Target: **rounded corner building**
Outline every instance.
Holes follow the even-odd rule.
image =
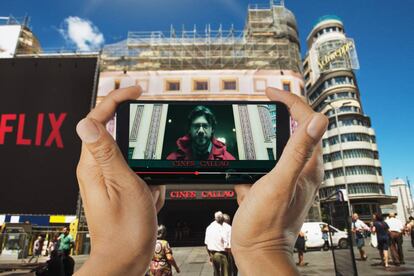
[[[308,51],[303,62],[303,68],[308,101],[314,110],[325,114],[329,119],[328,129],[323,138],[323,157],[325,172],[324,180],[319,191],[319,198],[321,206],[333,199],[332,196],[337,189],[346,189],[350,198],[352,212],[358,213],[363,220],[370,220],[373,213],[381,211],[381,205],[389,204],[396,201],[395,197],[385,195],[384,184],[374,130],[371,126],[370,118],[363,111],[359,90],[354,70],[359,68],[355,44],[353,39],[347,37],[342,20],[338,16],[328,15],[319,19],[307,38]]]

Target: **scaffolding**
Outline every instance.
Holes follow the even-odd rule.
[[[202,30],[198,30],[196,25],[189,31],[183,26],[178,30],[172,25],[168,34],[160,31],[142,32],[129,32],[126,40],[113,44],[104,46],[101,58],[101,67],[106,71],[133,70],[131,71],[150,70],[192,70],[215,69],[271,69],[292,70],[300,73],[301,64],[299,42],[295,18],[291,12],[284,7],[283,1],[279,1],[276,5],[272,0],[270,6],[254,5],[249,5],[246,22],[244,30],[236,30],[233,25],[225,30],[221,24],[214,30],[209,23]]]

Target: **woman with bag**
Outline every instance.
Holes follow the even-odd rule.
[[[378,243],[377,247],[382,261],[382,263],[386,268],[389,267],[388,260],[388,250],[389,238],[388,231],[389,227],[387,223],[384,220],[380,213],[375,213],[374,216],[374,224],[372,230],[372,232],[376,234]]]

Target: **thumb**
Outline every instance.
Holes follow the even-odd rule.
[[[102,124],[91,118],[84,118],[77,124],[76,130],[85,147],[90,154],[92,158],[88,158],[90,162],[95,162],[100,168],[104,177],[117,174],[132,173],[116,143],[113,138]]]
[[[273,189],[281,191],[287,195],[291,195],[296,188],[296,181],[308,161],[312,156],[314,150],[326,130],[328,123],[328,119],[323,115],[319,113],[313,113],[310,117],[302,122],[291,137],[283,151],[282,155],[276,166],[271,170],[267,176],[271,183],[278,183],[283,182],[283,185],[277,186],[279,187],[274,186]]]

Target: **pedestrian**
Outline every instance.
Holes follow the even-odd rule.
[[[407,224],[407,231],[409,235],[410,233],[411,238],[411,242],[413,249],[414,247],[414,217],[410,216],[409,218],[409,222]]]
[[[378,248],[382,263],[385,267],[389,267],[388,262],[388,253],[389,237],[388,233],[389,227],[388,225],[384,220],[380,213],[376,213],[373,215],[374,221],[372,229],[372,232],[376,233],[377,238],[378,242],[377,248]]]
[[[34,258],[36,258],[35,263],[37,263],[42,251],[43,247],[44,240],[42,236],[40,234],[35,241],[33,245],[33,253],[31,257],[28,262],[30,263]]]
[[[65,272],[61,257],[59,255],[57,250],[51,251],[50,258],[46,263],[46,267],[42,267],[36,268],[36,276],[65,276]]]
[[[75,262],[73,258],[70,255],[70,250],[63,250],[60,255],[61,260],[63,265],[64,274],[65,276],[69,276],[73,275],[74,271]]]
[[[53,251],[57,251],[58,247],[58,240],[57,236],[54,235],[50,241],[49,240],[48,249],[48,253],[50,257]]]
[[[329,250],[330,247],[329,242],[329,227],[326,223],[322,228],[322,239],[324,240],[324,244],[323,248],[325,251]]]
[[[359,219],[359,215],[355,212],[352,216],[352,231],[355,235],[355,241],[360,254],[361,260],[365,261],[366,259],[367,261],[367,256],[363,248],[365,245],[365,233],[366,231],[370,231],[370,229],[364,222]]]
[[[403,250],[402,245],[403,241],[403,237],[404,225],[400,220],[395,217],[395,213],[390,213],[388,219],[384,221],[388,224],[389,228],[389,234],[391,243],[390,248],[391,252],[391,256],[395,265],[405,264]]]
[[[228,253],[227,251],[229,246],[228,233],[225,226],[223,226],[224,220],[223,214],[220,210],[214,214],[215,219],[206,229],[205,237],[205,241],[206,247],[209,257],[214,269],[214,276],[230,276],[230,266],[228,260]]]
[[[299,233],[294,247],[295,247],[298,253],[298,261],[297,265],[301,266],[305,266],[304,258],[305,246],[306,239],[305,238],[305,233],[301,231]]]
[[[169,244],[166,239],[167,231],[165,225],[159,225],[157,232],[157,239],[154,254],[150,264],[150,271],[149,276],[169,276],[173,275],[172,272],[172,265],[179,274],[180,270],[173,256],[173,254]]]
[[[70,235],[69,231],[70,230],[66,227],[63,228],[63,232],[58,238],[59,248],[57,249],[61,252],[59,253],[65,253],[67,256],[70,255],[70,251],[74,245],[74,241],[72,236]]]
[[[237,276],[238,274],[238,269],[234,260],[234,258],[231,251],[231,227],[231,217],[227,214],[224,213],[223,215],[224,219],[224,223],[223,224],[226,228],[226,229],[228,236],[228,260],[230,268],[230,275]]]

